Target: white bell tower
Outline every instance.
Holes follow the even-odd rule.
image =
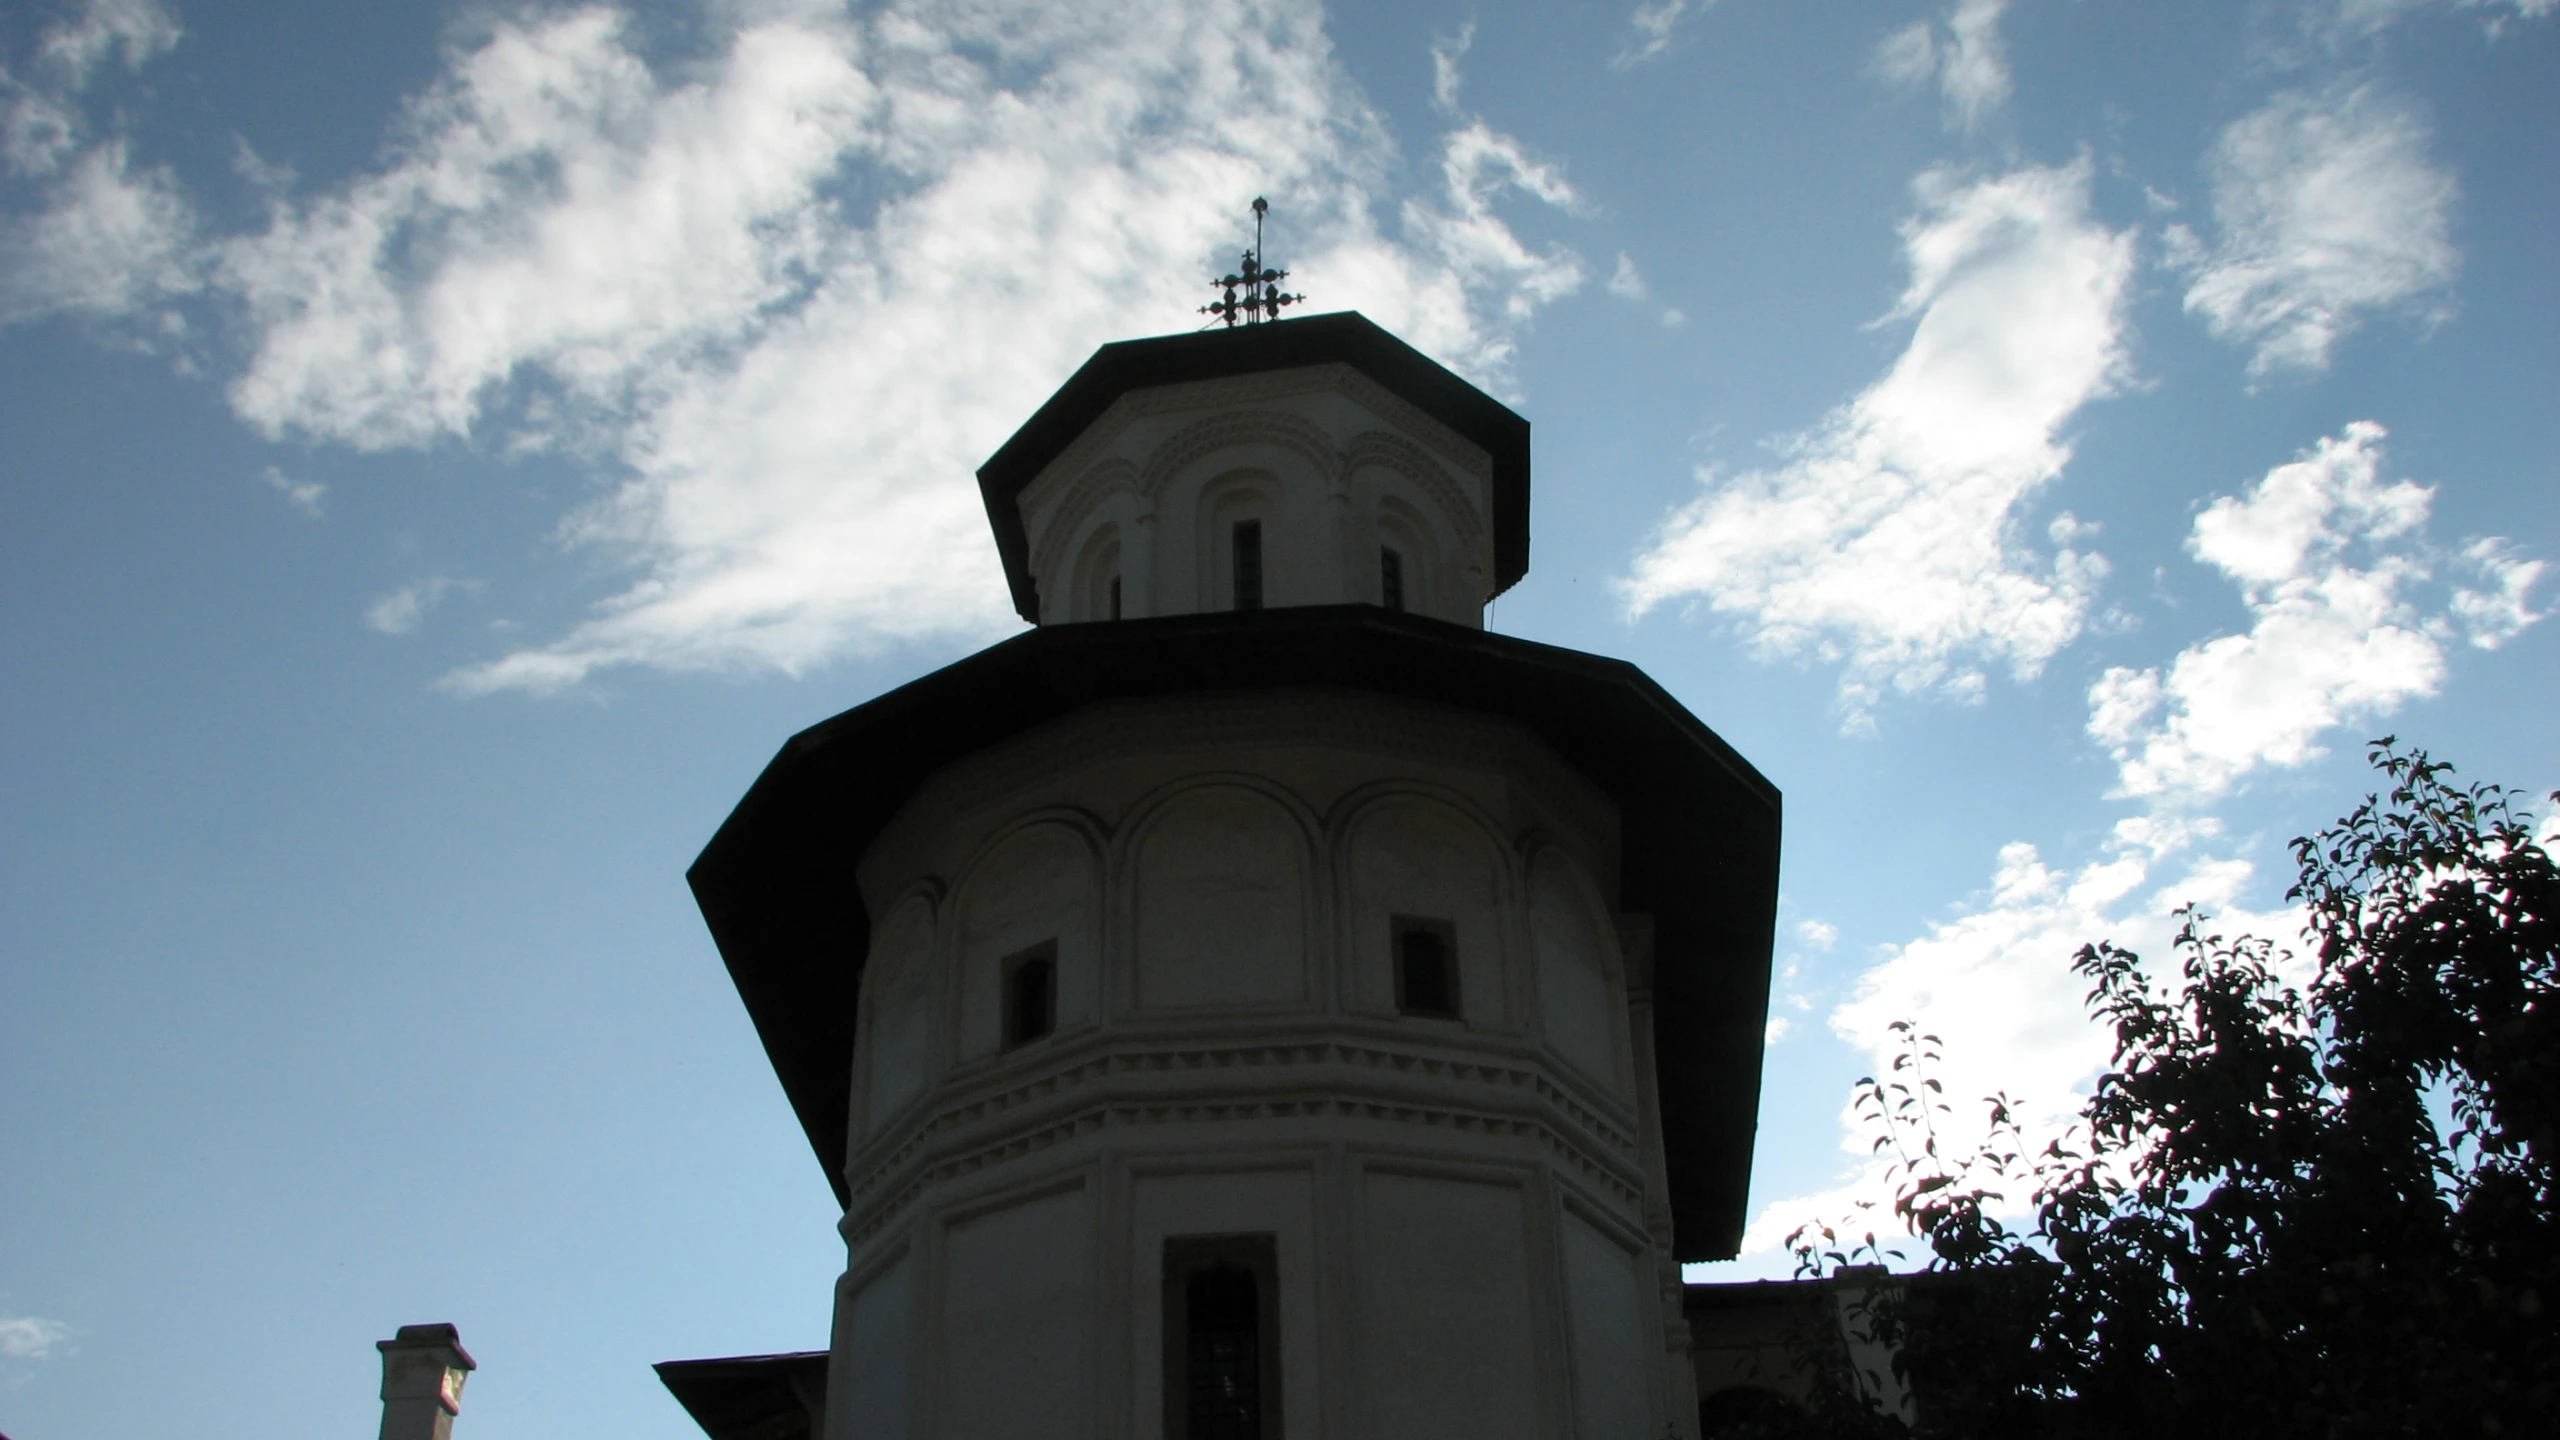
[[[690,872],[708,922],[843,1206],[846,1249],[822,1398],[826,1440],[1275,1440],[1279,1437],[1651,1440],[1694,1433],[1696,1413],[1677,1264],[1732,1254],[1741,1234],[1766,1006],[1779,820],[1777,791],[1671,698],[1626,664],[1483,632],[1482,606],[1527,568],[1528,430],[1521,418],[1359,316],[1342,313],[1105,346],[979,472],[1024,634],[812,728],[787,744]]]

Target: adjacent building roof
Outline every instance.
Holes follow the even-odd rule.
[[[1521,722],[1616,800],[1622,815],[1621,909],[1655,916],[1655,1042],[1677,1254],[1683,1261],[1729,1257],[1741,1241],[1760,1084],[1779,863],[1780,795],[1754,768],[1643,673],[1627,663],[1365,605],[1213,613],[1042,628],[1006,641],[806,730],[786,743],[691,868],[688,879],[785,1091],[842,1203],[858,989],[871,923],[853,878],[857,859],[913,793],[940,768],[1091,703],[1153,696],[1331,686],[1463,707]]]
[[[1529,424],[1519,415],[1355,311],[1107,344],[1099,349],[977,472],[1017,612],[1026,620],[1039,623],[1039,604],[1018,497],[1034,478],[1130,390],[1334,363],[1348,364],[1492,456],[1494,593],[1507,589],[1526,573],[1529,553]]]
[[[653,1367],[667,1388],[712,1440],[809,1440],[819,1433],[824,1406],[828,1351],[661,1362]]]

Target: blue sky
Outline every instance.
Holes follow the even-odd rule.
[[[1319,309],[1361,309],[1515,405],[1535,426],[1534,554],[1494,628],[1639,662],[1785,789],[1789,837],[1750,1255],[1702,1274],[1783,1274],[1777,1236],[1876,1193],[1842,1109],[1903,1015],[1946,1037],[1951,1094],[2009,1089],[2032,1128],[2058,1123],[2105,1056],[2065,966],[2102,935],[2158,953],[2180,900],[2281,931],[2286,840],[2353,803],[2365,738],[2393,730],[2484,777],[2543,792],[2560,782],[2553,382],[2560,377],[2560,17],[2552,0],[2001,0],[1492,5],[821,3],[342,5],[33,0],[0,16],[0,1421],[17,1438],[360,1434],[376,1414],[374,1341],[402,1322],[453,1319],[483,1362],[462,1421],[473,1440],[579,1431],[686,1435],[649,1361],[822,1345],[836,1258],[830,1200],[682,886],[682,869],[786,734],[1014,630],[970,471],[1099,342],[1187,328],[1266,193],[1274,252]]]

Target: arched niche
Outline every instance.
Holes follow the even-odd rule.
[[[1167,800],[1145,821],[1135,843],[1131,902],[1135,923],[1136,983],[1138,1006],[1152,1010],[1302,1002],[1308,995],[1309,913],[1305,829],[1294,813],[1268,794],[1243,785],[1219,782],[1181,792]]]
[[[1119,525],[1104,522],[1082,545],[1068,584],[1068,620],[1080,622],[1105,621],[1120,618],[1123,612],[1123,550]]]
[[[1468,485],[1453,477],[1437,459],[1401,435],[1371,430],[1353,439],[1345,450],[1346,477],[1352,495],[1379,547],[1392,547],[1405,554],[1407,571],[1419,571],[1421,599],[1414,599],[1415,584],[1408,580],[1407,610],[1479,627],[1488,592],[1489,536],[1477,504],[1469,498]],[[1373,594],[1380,587],[1372,574],[1362,591]],[[1361,562],[1374,572],[1378,560],[1373,554]]]
[[[959,1055],[964,1061],[995,1053],[1004,1046],[1002,988],[1006,961],[1041,946],[1054,946],[1056,1027],[1063,1030],[1095,1020],[1099,970],[1095,929],[1100,887],[1098,860],[1088,836],[1064,821],[1046,820],[1023,825],[994,844],[972,866],[957,890],[955,950],[959,989],[957,1031]]]
[[[1625,1005],[1614,933],[1594,902],[1595,891],[1579,865],[1558,848],[1542,847],[1532,856],[1528,870],[1530,922],[1541,1030],[1547,1043],[1561,1059],[1613,1093],[1625,1094],[1632,1060],[1625,1053]]]
[[[1381,603],[1388,603],[1384,591],[1384,555],[1391,551],[1398,557],[1404,611],[1446,618],[1451,602],[1440,544],[1428,519],[1417,508],[1394,496],[1384,496],[1378,502],[1375,527],[1379,555],[1374,558]]]
[[[1198,608],[1203,611],[1238,609],[1237,532],[1241,525],[1258,527],[1259,607],[1279,603],[1278,589],[1290,580],[1299,559],[1291,542],[1293,527],[1287,523],[1284,493],[1277,477],[1258,469],[1224,472],[1202,486],[1195,511],[1194,566],[1199,585]]]
[[[861,988],[861,1134],[874,1134],[921,1093],[929,1077],[932,1032],[937,915],[930,897],[913,893],[892,907],[875,928]]]
[[[1451,803],[1430,795],[1407,793],[1374,798],[1355,811],[1344,829],[1339,865],[1345,883],[1350,1005],[1378,1015],[1398,1013],[1394,952],[1398,927],[1419,923],[1446,924],[1455,947],[1459,1019],[1473,1028],[1508,1028],[1515,1024],[1504,952],[1504,859],[1492,836],[1477,819]]]

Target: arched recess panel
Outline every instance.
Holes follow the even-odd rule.
[[[1014,832],[985,854],[962,883],[958,908],[958,961],[960,969],[959,1046],[963,1060],[995,1053],[1002,1045],[1002,966],[1006,958],[1048,941],[1056,944],[1058,1025],[1061,1029],[1092,1021],[1096,1013],[1097,975],[1094,928],[1100,877],[1093,852],[1083,836],[1065,824],[1038,823]]]
[[[921,1093],[927,1078],[933,1003],[933,958],[936,923],[932,904],[922,896],[912,896],[894,907],[875,933],[863,989],[868,1013],[862,1049],[865,1077],[864,1134],[872,1133]]]
[[[1150,822],[1138,847],[1133,901],[1136,919],[1138,1002],[1145,1009],[1298,1001],[1307,996],[1308,908],[1302,829],[1286,809],[1265,795],[1237,786],[1216,786],[1188,792],[1168,802]]]
[[[1287,522],[1283,491],[1275,478],[1259,471],[1238,471],[1220,475],[1204,486],[1197,507],[1196,570],[1200,582],[1199,607],[1203,612],[1233,609],[1237,594],[1235,529],[1248,521],[1259,526],[1260,603],[1267,606],[1280,603],[1285,580],[1294,582],[1301,567],[1291,544],[1296,528]]]
[[[1610,931],[1599,922],[1574,863],[1558,850],[1544,849],[1535,857],[1530,870],[1530,909],[1541,1023],[1546,1039],[1561,1058],[1613,1092],[1623,1094],[1629,1063],[1621,1059],[1623,1006],[1615,979],[1618,967],[1610,960]]]
[[[1078,556],[1068,590],[1069,601],[1066,619],[1081,622],[1106,621],[1120,617],[1114,610],[1115,587],[1120,585],[1123,568],[1119,526],[1105,523],[1085,542]]]
[[[1488,834],[1469,816],[1442,801],[1423,796],[1399,796],[1374,803],[1355,818],[1349,830],[1341,866],[1348,882],[1349,953],[1354,963],[1350,990],[1359,1009],[1388,1014],[1396,1011],[1391,934],[1396,917],[1447,922],[1454,929],[1460,1015],[1473,1027],[1502,1027],[1512,1023],[1502,950],[1502,861]]]

